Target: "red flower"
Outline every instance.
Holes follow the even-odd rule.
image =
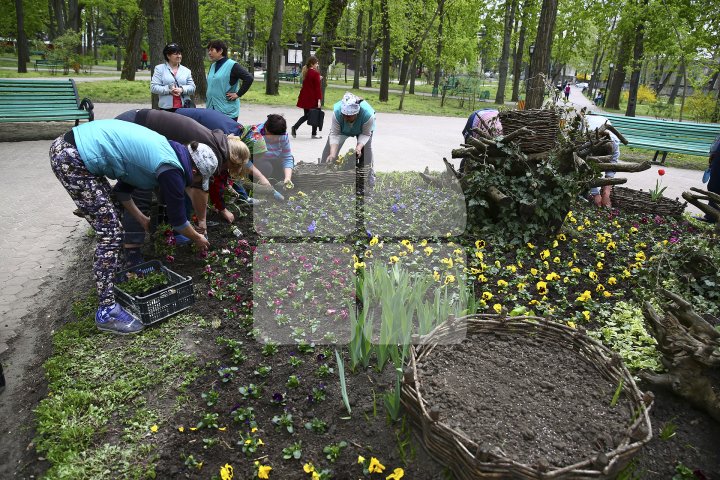
[[[658,171],[658,175],[662,176],[665,175],[666,171],[663,169],[659,169]]]

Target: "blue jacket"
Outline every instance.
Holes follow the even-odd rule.
[[[168,63],[156,65],[151,82],[151,93],[159,95],[159,100],[158,107],[162,109],[168,109],[173,108],[173,97],[169,91],[176,86],[176,80],[178,85],[183,89],[182,102],[194,94],[196,87],[192,77],[191,72],[187,67],[180,65],[177,73],[174,77]]]
[[[341,112],[342,101],[338,101],[333,108],[335,117],[340,126],[340,134],[347,136],[359,136],[362,132],[362,127],[375,113],[374,109],[365,101],[360,102],[360,110],[356,119],[352,125],[346,123]]]
[[[211,66],[207,78],[206,108],[220,111],[231,118],[238,118],[240,109],[240,100],[228,101],[226,97],[226,93],[231,92],[238,92],[238,84],[230,85],[230,77],[231,71],[236,62],[230,59],[226,59],[213,63]],[[217,63],[223,63],[216,72]]]
[[[166,166],[178,169],[183,173],[183,167],[174,150],[163,136],[139,125],[119,120],[112,119],[108,120],[98,120],[82,124],[73,128],[74,138],[81,158],[89,171],[95,175],[115,179],[142,189],[153,189],[158,185],[157,176],[159,167]]]
[[[200,108],[182,108],[175,111],[175,113],[191,118],[208,129],[213,130],[220,129],[226,134],[233,134],[239,136],[242,134],[242,126],[236,121],[224,114],[216,110]]]

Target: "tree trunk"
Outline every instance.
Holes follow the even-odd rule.
[[[27,73],[27,64],[29,61],[29,52],[27,39],[24,27],[24,10],[22,0],[15,0],[16,17],[17,25],[17,44],[18,58],[17,73]]]
[[[362,31],[364,12],[361,6],[358,9],[358,16],[357,20],[356,33],[355,50],[356,54],[353,83],[353,89],[360,89],[360,66],[362,62],[362,56],[361,52],[363,52],[362,43]]]
[[[674,104],[680,88],[685,71],[685,66],[682,60],[679,65],[680,65],[677,73],[675,77],[675,81],[670,94],[668,101],[669,104]]]
[[[443,25],[445,16],[444,5],[446,0],[438,0],[439,20],[436,50],[436,59],[434,77],[433,90],[437,93],[439,90],[440,79],[441,73],[441,56],[443,48]]]
[[[207,83],[204,64],[206,53],[204,46],[200,42],[200,26],[198,6],[198,0],[170,0],[170,19],[172,40],[183,46],[183,64],[190,69],[196,86],[195,99],[196,103],[203,103],[206,97]]]
[[[406,83],[407,76],[409,71],[409,66],[411,55],[415,48],[412,42],[408,42],[405,47],[403,56],[401,62],[401,66],[398,81],[398,85],[402,85]]]
[[[415,87],[416,77],[418,70],[422,71],[422,65],[419,67],[411,69],[410,76],[409,89],[408,93],[411,95],[415,95]]]
[[[324,10],[325,6],[324,2],[319,2],[320,4],[316,8],[317,2],[313,0],[308,0],[308,8],[305,12],[303,19],[302,36],[303,43],[302,47],[303,63],[305,63],[311,54],[312,44],[312,38],[318,18],[322,11]]]
[[[626,116],[630,117],[634,117],[636,112],[637,96],[640,83],[640,76],[644,51],[644,38],[645,20],[642,16],[635,30],[635,42],[633,52],[632,70],[630,80],[628,102],[626,110]],[[643,1],[645,8],[647,5],[647,0]]]
[[[328,0],[324,22],[323,35],[321,39],[320,47],[316,53],[319,60],[320,67],[320,71],[322,78],[322,83],[323,103],[325,98],[325,90],[327,86],[327,74],[329,65],[333,62],[337,28],[348,0]]]
[[[81,6],[78,4],[78,0],[68,0],[67,13],[67,28],[75,32],[79,32],[80,30]]]
[[[164,59],[162,52],[165,44],[164,25],[163,0],[143,0],[143,9],[146,20],[148,33],[150,69],[151,76],[154,71],[155,66],[164,63]],[[154,109],[158,107],[158,96],[151,93],[151,104]]]
[[[283,50],[281,43],[282,24],[284,11],[284,0],[275,0],[275,6],[270,33],[266,48],[267,53],[266,90],[266,95],[279,95],[279,70],[281,58]]]
[[[389,13],[388,0],[380,0],[382,32],[382,52],[381,73],[379,95],[379,101],[383,102],[387,102],[389,98],[390,66],[390,30]]]
[[[720,122],[720,85],[718,85],[718,92],[717,94],[715,107],[711,118],[711,122],[716,123]]]
[[[435,20],[439,13],[439,6],[434,13],[421,37],[412,39],[409,43],[418,46],[412,50],[415,50],[411,57],[410,66],[411,71],[415,71],[417,62],[417,58],[428,35],[433,26]],[[405,81],[402,85],[401,95],[398,109],[402,110],[407,83]]]
[[[501,55],[498,68],[499,72],[497,91],[495,101],[496,104],[503,105],[505,101],[505,90],[507,81],[509,61],[510,51],[510,45],[517,1],[518,0],[506,0],[505,8],[504,27],[503,39],[501,51]]]
[[[522,73],[523,62],[525,47],[525,38],[527,30],[528,14],[530,7],[531,0],[525,0],[522,7],[521,25],[513,64],[513,84],[511,97],[511,101],[517,102],[519,100],[520,80]]]
[[[137,68],[140,62],[141,53],[140,46],[144,31],[143,28],[143,17],[140,11],[135,13],[130,22],[127,42],[125,50],[126,51],[125,62],[121,74],[121,79],[130,81],[134,81]]]
[[[526,109],[533,109],[542,107],[545,89],[545,83],[552,46],[553,34],[557,13],[558,0],[543,0],[542,6],[536,39],[534,52],[531,57],[526,104]]]
[[[612,72],[612,77],[608,81],[607,96],[606,94],[605,106],[610,109],[619,109],[620,98],[626,75],[625,69],[628,64],[630,57],[630,50],[634,37],[631,31],[622,36],[619,47],[615,67]]]
[[[53,13],[53,17],[55,21],[56,29],[56,33],[58,37],[64,34],[66,29],[65,15],[64,12],[64,0],[50,0],[50,4],[52,8]]]
[[[373,69],[372,71],[374,57],[374,53],[376,45],[373,35],[373,11],[374,9],[373,0],[371,0],[368,12],[368,24],[366,46],[366,80],[365,87],[372,87],[372,83]]]
[[[247,62],[248,70],[251,74],[254,73],[254,63],[255,18],[255,11],[256,11],[254,6],[249,6],[246,11],[247,44],[248,52]]]

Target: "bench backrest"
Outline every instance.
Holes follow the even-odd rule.
[[[648,149],[648,142],[657,142],[656,150],[663,151],[679,151],[683,153],[688,150],[693,150],[699,153],[708,153],[712,144],[720,134],[720,124],[705,124],[701,123],[668,121],[639,117],[629,117],[604,113],[601,115],[605,117],[629,140],[629,146],[638,145]]]
[[[0,79],[0,108],[4,111],[25,111],[55,109],[79,109],[79,102],[77,89],[73,79],[46,81],[42,80]]]

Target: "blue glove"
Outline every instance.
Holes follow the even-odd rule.
[[[273,196],[275,200],[282,201],[284,201],[285,200],[283,195],[281,194],[276,190],[273,191]]]

